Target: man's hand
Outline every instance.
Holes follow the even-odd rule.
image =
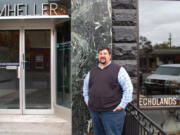
[[[122,110],[124,109],[119,106],[117,106],[113,111],[113,112]]]

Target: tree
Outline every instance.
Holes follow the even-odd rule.
[[[149,54],[152,52],[153,48],[151,42],[152,41],[149,41],[146,37],[140,36],[139,41],[140,50],[141,48],[143,52],[142,54],[145,54],[146,62],[146,71],[149,72],[150,71],[150,67]]]
[[[154,49],[180,49],[180,47],[178,46],[171,46],[170,48],[169,43],[170,42],[161,42],[163,43],[158,43],[153,46]]]
[[[159,43],[158,45],[158,43],[153,46],[154,49],[169,49],[170,47],[169,48],[169,43],[167,42],[162,42],[164,43]]]
[[[146,37],[142,36],[140,36],[139,41],[139,43],[140,49],[144,49],[142,50],[147,53],[152,52],[152,47],[153,49],[151,42],[152,41],[149,41]]]

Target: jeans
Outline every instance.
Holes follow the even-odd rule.
[[[116,111],[114,113],[112,109],[112,111],[100,112],[96,112],[89,108],[90,114],[93,122],[93,126],[95,135],[121,135],[123,129],[124,121],[124,110]]]

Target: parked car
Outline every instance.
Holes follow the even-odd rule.
[[[145,79],[144,85],[148,94],[152,94],[156,92],[158,92],[160,94],[170,94],[179,93],[180,91],[180,64],[166,64],[158,67],[151,75],[147,76],[146,81]]]

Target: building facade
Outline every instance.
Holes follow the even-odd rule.
[[[71,27],[70,6],[70,1],[62,1],[56,0],[52,1],[48,0],[42,0],[38,1],[34,0],[27,1],[11,0],[7,1],[1,0],[0,3],[0,68],[1,75],[0,83],[0,98],[1,102],[0,109],[0,114],[54,114],[57,109],[58,111],[58,106],[63,106],[69,108],[71,103],[70,80],[71,51],[70,49],[71,35],[70,31]]]
[[[93,67],[98,63],[97,56],[97,51],[100,46],[109,46],[112,50],[112,61],[126,68],[131,78],[134,85],[134,101],[139,105],[140,96],[147,96],[141,93],[141,72],[140,72],[142,60],[145,56],[141,56],[141,49],[139,45],[139,13],[138,0],[76,0],[27,0],[0,0],[0,114],[25,115],[38,114],[36,115],[57,114],[61,117],[67,117],[72,120],[72,135],[82,135],[87,134],[88,126],[88,122],[90,119],[89,113],[82,96],[82,89],[84,77],[89,71]],[[145,108],[145,112],[153,119],[160,116],[158,111],[151,111]],[[164,112],[168,118],[167,109]],[[163,119],[161,123],[156,122],[161,126]]]
[[[17,0],[11,1],[7,1],[1,0],[0,3],[0,48],[1,54],[0,58],[1,74],[2,74],[0,82],[1,97],[0,114],[42,114],[53,114],[57,112],[62,112],[63,108],[71,108],[71,100],[72,102],[72,122],[74,134],[81,132],[86,132],[87,121],[89,118],[87,110],[83,103],[82,95],[82,88],[83,80],[88,71],[97,63],[97,49],[101,46],[108,46],[112,48],[113,56],[113,61],[127,68],[133,80],[134,84],[136,84],[136,68],[133,67],[136,66],[137,37],[137,1],[135,0],[110,0],[106,1],[100,0],[91,1],[89,0],[85,1],[81,0],[74,1],[56,0],[43,0],[37,1],[33,0],[27,1],[26,0],[22,1]],[[83,109],[82,113],[78,113],[78,109]],[[81,126],[85,121],[85,125]],[[62,117],[65,114],[61,113]]]

